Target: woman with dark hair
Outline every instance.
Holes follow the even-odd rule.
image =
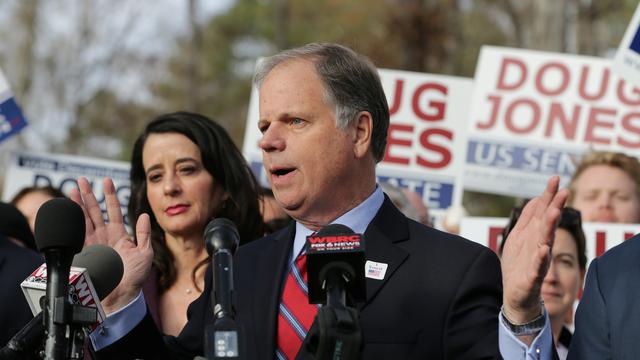
[[[204,272],[210,260],[204,246],[203,237],[204,228],[211,219],[224,216],[236,224],[242,243],[256,239],[264,233],[258,202],[260,188],[240,152],[222,127],[202,115],[184,112],[161,115],[149,123],[135,142],[131,163],[131,192],[128,215],[131,224],[135,224],[139,216],[144,213],[150,215],[151,229],[151,242],[154,254],[152,272],[143,289],[151,314],[158,325],[166,334],[177,335],[187,321],[186,310],[189,304],[199,296],[204,286]]]
[[[544,279],[541,290],[542,297],[551,322],[552,331],[558,354],[560,359],[566,359],[572,335],[565,325],[565,319],[570,315],[579,290],[584,280],[587,259],[586,254],[586,242],[581,219],[581,215],[579,211],[566,206],[562,211],[556,232],[553,246],[551,250],[551,257],[550,267]],[[509,223],[503,230],[503,241],[500,247],[501,254],[508,235],[514,227],[522,211],[522,207],[512,209]]]

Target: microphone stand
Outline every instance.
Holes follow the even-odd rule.
[[[308,350],[312,352],[316,360],[341,360],[360,359],[362,336],[359,321],[359,314],[357,308],[346,306],[347,285],[350,279],[351,271],[338,264],[326,270],[321,278],[324,278],[323,286],[326,290],[326,305],[319,308],[316,319],[317,327],[310,330],[306,345]]]
[[[240,359],[243,352],[240,345],[241,341],[240,331],[240,327],[235,320],[235,315],[232,308],[232,303],[231,294],[233,290],[232,282],[233,256],[231,252],[227,249],[220,249],[214,253],[212,261],[214,277],[214,292],[215,296],[212,299],[212,305],[215,319],[213,324],[206,325],[205,334],[205,353],[206,359]]]
[[[62,251],[58,249],[52,249],[45,252],[45,259],[47,266],[46,307],[43,309],[46,333],[45,352],[45,360],[61,360],[66,358],[67,354],[67,347],[66,328],[68,316],[69,303],[68,296],[68,281],[73,254],[68,251]]]

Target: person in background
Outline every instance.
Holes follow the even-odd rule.
[[[384,182],[380,184],[383,191],[389,198],[396,207],[408,218],[421,223],[420,218],[418,211],[413,204],[409,199],[406,192],[403,189],[388,182]]]
[[[52,186],[30,186],[22,189],[11,199],[10,203],[17,207],[20,211],[27,219],[32,231],[35,231],[35,219],[37,212],[42,204],[51,199],[56,198],[64,198],[65,196],[62,191]]]
[[[460,205],[455,205],[450,207],[446,210],[445,215],[442,221],[442,225],[443,231],[453,234],[459,234],[460,230],[460,226],[461,222],[464,217],[468,216],[468,213],[464,207]]]
[[[19,211],[16,206],[8,203],[0,202],[0,233],[16,244],[34,251],[37,251],[33,231],[22,212]]]
[[[23,243],[31,243],[35,245],[32,234],[26,219],[13,205],[0,202],[0,287],[1,291],[0,300],[0,348],[28,322],[34,317],[19,284],[44,262],[42,258],[38,253],[27,248]]]
[[[551,261],[549,269],[544,279],[541,290],[543,301],[549,315],[555,344],[560,360],[566,359],[571,341],[572,334],[566,326],[565,319],[571,312],[581,286],[583,284],[586,268],[586,252],[585,237],[582,225],[580,212],[570,207],[564,207],[562,211],[551,253]],[[522,207],[512,209],[509,222],[503,232],[503,241],[500,247],[501,254],[509,234],[514,227],[522,212]]]
[[[144,283],[143,292],[150,312],[158,327],[164,334],[178,335],[187,321],[187,306],[200,295],[204,287],[205,270],[211,261],[206,250],[203,238],[204,229],[213,218],[222,217],[229,219],[237,226],[242,244],[260,237],[263,232],[258,202],[260,189],[245,160],[225,130],[217,123],[201,115],[185,112],[178,112],[160,116],[148,123],[134,144],[131,162],[131,195],[128,207],[128,214],[132,225],[143,214],[148,214],[151,226],[151,242],[153,250],[153,266],[150,275]],[[82,195],[92,192],[87,180],[82,178],[78,182]],[[107,202],[115,191],[111,180],[105,180],[105,191]],[[92,196],[94,202],[84,203],[88,211],[94,211],[98,223],[98,204]],[[110,222],[107,226],[116,229],[123,237],[126,233],[123,224]],[[82,204],[78,191],[72,191],[72,199]],[[105,226],[103,222],[89,226],[89,231],[95,227]],[[123,217],[117,215],[109,214],[111,219]]]
[[[430,226],[434,226],[430,218],[429,212],[428,208],[422,199],[422,198],[418,193],[407,188],[403,188],[402,191],[416,211],[417,217],[418,217],[417,221],[425,225]]]
[[[587,222],[620,223],[640,223],[640,162],[634,157],[619,152],[595,151],[584,156],[574,172],[569,185],[570,193],[567,205],[576,208],[582,213],[582,221]]]
[[[292,219],[287,214],[281,206],[277,202],[271,189],[263,187],[262,190],[262,195],[260,204],[261,206],[261,212],[265,228],[265,235],[275,232],[288,226]]]

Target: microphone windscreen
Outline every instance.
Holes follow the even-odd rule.
[[[85,220],[83,212],[79,205],[69,199],[63,198],[56,198],[47,201],[40,207],[36,215],[35,224],[35,240],[37,249],[41,252],[50,248],[67,249],[75,254],[81,251],[84,243],[85,233]]]
[[[79,267],[87,269],[91,281],[100,299],[103,299],[111,293],[120,282],[123,276],[124,269],[122,259],[115,250],[108,246],[98,244],[87,247],[81,252],[74,257],[72,266]]]
[[[227,249],[233,254],[234,254],[238,246],[240,240],[238,231],[234,223],[228,219],[224,218],[217,218],[210,221],[206,227],[204,233],[204,238],[206,247],[209,254],[210,255],[221,249]]]
[[[345,225],[341,224],[331,224],[321,228],[317,233],[318,237],[319,236],[345,235],[352,234],[355,232],[352,229]]]

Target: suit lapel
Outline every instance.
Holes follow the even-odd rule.
[[[295,221],[290,226],[275,238],[271,244],[257,261],[254,303],[254,322],[258,337],[264,338],[267,345],[266,352],[270,356],[275,354],[276,333],[278,312],[282,283],[287,270],[287,264],[291,250],[295,233]]]
[[[368,305],[386,283],[393,275],[395,271],[399,268],[409,255],[405,250],[395,245],[395,243],[409,239],[407,218],[394,206],[385,194],[385,199],[380,209],[372,221],[367,228],[364,235],[365,245],[365,257],[367,261],[372,261],[387,264],[387,268],[383,279],[379,280],[366,277],[367,300],[365,304],[359,306],[360,310]]]

